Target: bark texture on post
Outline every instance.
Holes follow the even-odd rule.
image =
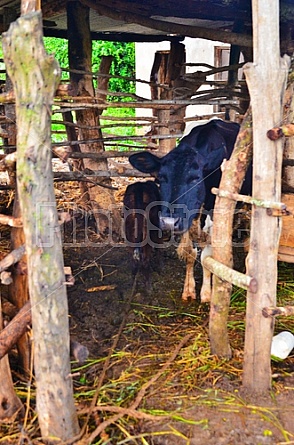
[[[185,72],[183,65],[185,62],[185,46],[180,43],[171,43],[171,47],[169,51],[156,51],[154,61],[150,76],[151,86],[151,96],[152,100],[172,100],[177,97],[186,98],[190,98],[193,93],[185,84],[181,77]],[[158,117],[158,126],[151,130],[151,134],[157,134],[164,137],[168,135],[177,133],[184,130],[183,123],[186,107],[168,107],[165,109],[153,109],[153,115]],[[166,154],[174,148],[176,144],[176,138],[168,139],[159,139],[159,150],[162,155]]]
[[[108,88],[110,77],[109,77],[111,65],[113,61],[114,57],[112,56],[102,56],[99,68],[99,75],[97,81],[97,89],[96,96],[98,100],[102,101],[102,102],[107,100],[107,96],[106,92]],[[100,114],[102,114],[103,110],[104,109],[100,109]]]
[[[270,141],[267,137],[267,130],[273,127],[282,120],[282,103],[288,68],[287,58],[280,59],[279,36],[279,1],[256,0],[252,3],[253,11],[254,63],[245,65],[244,70],[250,93],[253,119],[253,197],[278,202],[281,198],[281,176],[283,149],[282,140]],[[270,351],[275,319],[263,317],[262,312],[263,307],[276,306],[277,266],[277,259],[279,240],[281,229],[281,218],[269,216],[266,209],[253,206],[252,210],[250,248],[247,263],[248,274],[256,278],[258,285],[257,293],[253,294],[248,290],[247,302],[244,366],[243,387],[250,392],[267,393],[271,386],[271,374]]]
[[[89,97],[89,101],[93,101],[94,95],[94,88],[91,74],[81,74],[81,72],[86,72],[90,73],[92,70],[92,45],[90,32],[89,13],[89,8],[76,1],[67,3],[68,27],[69,61],[70,69],[74,70],[71,74],[71,83],[77,96]],[[115,204],[114,195],[112,191],[106,188],[92,184],[88,189],[88,193],[99,233],[102,237],[109,234],[118,234],[120,231],[121,220],[120,213]],[[77,122],[80,126],[79,131],[79,139],[84,140],[89,140],[102,138],[101,130],[96,128],[99,126],[99,113],[98,109],[85,109],[80,111],[76,111]],[[92,159],[83,160],[84,168],[92,170],[108,170],[107,160],[105,159],[98,162]],[[104,147],[102,142],[97,142],[93,143],[80,144],[81,151],[91,152],[95,153],[104,151]],[[107,186],[111,186],[111,182],[110,178],[103,178],[102,182]],[[85,98],[82,102],[86,102]]]
[[[227,324],[231,293],[231,284],[222,280],[215,275],[213,277],[213,288],[211,301],[209,331],[210,335],[211,352],[222,357],[231,357],[231,350],[228,337]],[[229,161],[226,162],[219,189],[235,193],[239,193],[249,163],[251,159],[252,147],[252,127],[251,129],[252,118],[250,110],[246,114],[237,138],[233,152]],[[232,242],[233,221],[236,202],[230,199],[217,196],[214,209],[214,223],[212,233],[213,258],[229,267],[233,267]]]
[[[53,184],[51,164],[51,139],[50,135],[51,107],[60,76],[60,70],[55,58],[46,54],[42,40],[42,18],[40,12],[27,14],[18,19],[3,36],[3,48],[7,70],[14,86],[16,99],[17,139],[17,176],[20,204],[26,241],[26,249],[28,261],[29,283],[32,311],[32,320],[34,336],[34,345],[35,371],[37,387],[37,410],[42,437],[54,436],[63,440],[67,440],[76,434],[79,430],[73,398],[72,382],[70,376],[68,311],[65,284],[61,238],[57,215]]]

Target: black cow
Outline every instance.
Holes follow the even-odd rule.
[[[194,218],[198,216],[203,204],[207,212],[213,209],[215,198],[210,189],[219,185],[221,175],[220,166],[224,158],[228,159],[231,154],[239,129],[238,123],[225,122],[219,119],[214,119],[205,124],[197,126],[186,136],[181,140],[178,146],[162,158],[148,152],[144,152],[132,155],[129,160],[134,167],[145,173],[150,173],[159,180],[161,197],[163,202],[161,220],[162,229],[168,228],[177,233],[183,233],[189,229]]]
[[[159,181],[162,204],[162,211],[160,221],[162,229],[184,234],[183,240],[184,244],[179,246],[180,256],[184,257],[191,263],[186,275],[185,286],[182,299],[195,298],[195,283],[191,268],[196,258],[191,239],[189,239],[188,232],[194,220],[198,218],[201,212],[208,215],[214,207],[215,197],[211,192],[211,187],[218,187],[221,177],[220,167],[224,159],[230,158],[240,126],[236,123],[226,122],[219,119],[213,119],[206,123],[195,127],[187,136],[183,137],[178,146],[166,155],[160,158],[148,152],[144,152],[132,155],[129,160],[134,167],[143,172],[152,174]],[[243,188],[242,193],[249,193],[248,181]]]
[[[158,187],[154,181],[148,181],[144,182],[137,182],[132,184],[127,187],[123,200],[124,207],[123,211],[125,239],[132,252],[132,273],[134,277],[140,271],[145,279],[147,289],[149,292],[151,285],[150,280],[151,264],[151,260],[154,249],[162,244],[162,240],[159,219],[160,215],[160,202],[161,200]]]

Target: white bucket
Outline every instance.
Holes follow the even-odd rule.
[[[290,353],[294,347],[294,336],[291,332],[285,331],[283,331],[273,337],[272,341],[271,350],[271,355],[281,359],[285,359]]]

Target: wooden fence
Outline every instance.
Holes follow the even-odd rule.
[[[170,87],[165,84],[150,82],[140,79],[124,78],[131,83],[148,83],[151,90],[156,88],[167,90],[169,99],[151,99],[139,97],[135,94],[113,92],[106,89],[97,88],[94,96],[74,96],[70,83],[62,82],[57,89],[52,112],[52,142],[53,156],[57,156],[64,160],[89,158],[97,160],[120,157],[127,157],[135,151],[147,149],[165,153],[164,144],[168,143],[168,149],[173,148],[177,140],[182,137],[186,122],[210,118],[214,116],[224,118],[224,108],[228,106],[240,112],[239,105],[241,94],[240,85],[230,88],[223,82],[206,81],[206,76],[200,71],[194,75],[193,82],[200,78],[199,83],[208,87],[204,89],[195,91],[190,99],[185,89]],[[16,129],[13,117],[14,93],[5,85],[6,92],[0,94],[0,100],[2,111],[0,118],[0,135],[3,141],[0,147],[6,154],[16,149],[15,138],[12,134]],[[99,117],[99,126],[91,126],[91,130],[97,130],[97,137],[85,140],[79,139],[77,135],[82,126],[75,118],[76,111],[89,110],[97,110]],[[169,118],[176,110],[183,109],[190,105],[209,105],[223,107],[221,112],[203,116],[196,116],[177,120]],[[120,170],[115,169],[101,170],[92,172],[92,176],[106,177],[127,176],[142,177],[147,176],[130,168]],[[118,117],[104,113],[111,108],[134,110],[134,116]],[[102,144],[103,150],[96,153],[81,152],[78,146],[97,143]],[[98,73],[78,72],[83,75],[91,75],[94,81],[99,85],[99,79],[104,81],[114,77],[122,78],[121,76],[112,76],[106,73]],[[57,180],[80,180],[81,176],[77,171],[64,174],[59,173],[55,175]],[[216,68],[205,66],[207,75],[217,72],[227,70],[231,67]],[[141,110],[150,110],[149,116],[141,115]],[[190,73],[185,80],[191,81]],[[160,113],[162,110],[168,114]],[[116,129],[120,130],[118,135]]]

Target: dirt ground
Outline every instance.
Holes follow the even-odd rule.
[[[256,445],[261,444],[278,445],[294,443],[294,374],[294,355],[279,363],[273,361],[273,389],[268,398],[262,399],[257,395],[249,396],[242,391],[242,373],[244,340],[245,292],[234,290],[228,326],[233,355],[232,360],[223,360],[211,355],[208,341],[209,306],[196,301],[184,302],[180,299],[184,280],[185,266],[176,255],[176,245],[171,245],[161,250],[161,266],[156,256],[153,260],[152,290],[148,295],[145,283],[139,276],[135,287],[131,273],[130,254],[123,241],[115,245],[97,241],[94,223],[83,211],[71,206],[70,202],[76,202],[73,190],[68,193],[68,185],[66,193],[61,187],[56,197],[64,205],[65,200],[73,216],[72,221],[65,224],[63,229],[64,255],[65,265],[71,267],[75,282],[73,286],[68,286],[69,318],[71,337],[88,348],[89,358],[82,366],[73,360],[72,366],[75,395],[81,426],[87,423],[88,438],[105,421],[120,413],[120,419],[114,419],[101,434],[97,435],[89,444],[198,445]],[[279,278],[283,296],[287,299],[287,290],[289,285],[293,296],[294,271],[288,264]],[[294,317],[277,320],[276,330],[294,330]],[[201,268],[198,261],[195,268],[198,294],[201,286]],[[85,419],[92,401],[97,396],[97,401],[90,417]],[[36,432],[31,441],[22,443],[40,444]],[[6,444],[0,433],[0,444]]]
[[[124,426],[113,425],[108,427],[105,441],[92,443],[172,445],[222,444],[239,445],[275,444],[294,443],[294,396],[294,357],[290,356],[281,363],[273,363],[273,390],[269,398],[265,400],[255,396],[248,397],[242,391],[242,367],[245,305],[243,292],[239,297],[243,304],[237,301],[230,314],[229,329],[233,353],[233,360],[225,361],[210,355],[208,337],[209,308],[198,301],[182,302],[180,297],[184,278],[184,265],[177,257],[175,245],[161,251],[163,267],[159,271],[159,264],[155,258],[152,276],[153,289],[149,295],[146,291],[145,285],[140,277],[134,290],[130,264],[130,255],[125,245],[101,245],[94,242],[91,247],[71,243],[72,226],[65,229],[65,264],[72,267],[76,285],[68,288],[68,295],[71,335],[89,349],[91,365],[76,369],[80,380],[75,381],[76,391],[86,391],[94,386],[102,372],[103,365],[122,323],[124,327],[107,369],[100,401],[102,405],[118,405],[123,408],[131,407],[142,385],[151,380],[166,364],[179,344],[187,334],[191,335],[162,374],[146,391],[138,407],[147,415],[136,420],[126,414]],[[198,290],[201,282],[201,269],[198,263],[195,269]],[[75,238],[85,239],[83,227]],[[102,409],[99,415],[99,423],[106,419]],[[81,407],[88,406],[88,402],[81,397]],[[147,414],[155,416],[150,419]],[[93,230],[88,226],[89,233]]]

